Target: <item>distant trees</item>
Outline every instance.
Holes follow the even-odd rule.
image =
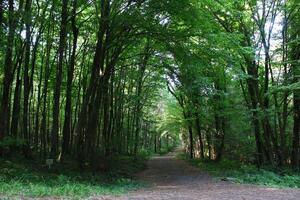
[[[255,161],[258,165],[269,164],[281,166],[288,164],[299,167],[299,114],[298,95],[297,62],[299,58],[298,23],[299,5],[292,1],[278,1],[274,0],[262,1],[204,1],[197,5],[201,8],[196,18],[200,21],[206,21],[205,25],[196,22],[193,26],[193,35],[184,46],[188,46],[187,51],[180,43],[171,49],[178,49],[172,53],[175,61],[169,69],[169,84],[173,94],[177,99],[180,106],[184,102],[187,106],[181,106],[183,112],[183,118],[188,122],[194,121],[191,129],[187,122],[186,130],[188,137],[187,143],[191,148],[195,142],[199,144],[198,156],[219,160],[225,152],[235,152],[232,145],[242,148],[237,142],[255,141],[256,153],[253,148],[248,150],[255,157]],[[197,141],[190,133],[195,129],[199,138]],[[190,156],[192,159],[194,149],[190,148]],[[235,134],[240,134],[240,139],[235,138]],[[194,112],[196,114],[188,115],[184,114]],[[252,137],[256,140],[246,140]],[[237,126],[241,130],[236,130]],[[204,133],[205,138],[201,138]]]

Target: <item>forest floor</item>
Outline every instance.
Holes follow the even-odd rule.
[[[128,195],[116,197],[109,196],[105,196],[90,198],[93,200],[128,200],[165,200],[209,200],[300,200],[300,189],[284,189],[274,188],[244,184],[238,184],[227,181],[222,181],[212,177],[206,173],[182,160],[176,158],[176,153],[171,153],[164,156],[155,157],[148,161],[147,169],[137,175],[137,178],[142,181],[149,183],[151,186],[131,192]]]

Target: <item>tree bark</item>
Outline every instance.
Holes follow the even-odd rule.
[[[72,127],[71,128],[72,120],[72,86],[74,70],[75,65],[76,53],[78,34],[79,30],[76,26],[76,18],[77,0],[74,0],[73,2],[72,19],[71,17],[72,29],[73,36],[72,53],[70,63],[68,69],[67,80],[66,97],[65,114],[65,118],[63,130],[62,155],[71,153],[70,152],[70,138]]]
[[[291,161],[292,165],[294,168],[299,167],[299,151],[300,143],[299,145],[300,135],[300,89],[296,88],[298,89],[294,89],[293,94],[294,114],[293,115],[294,120],[293,129],[292,148],[292,152]],[[299,63],[300,57],[300,45],[298,39],[299,41],[300,36],[299,31],[300,31],[298,22],[294,21],[292,23],[292,30],[295,35],[292,39],[298,42],[292,46],[291,58],[292,66],[291,66],[293,77],[293,83],[299,83],[300,79],[300,67]],[[300,18],[299,17],[294,19],[296,20]]]
[[[202,136],[201,131],[201,127],[199,114],[196,110],[196,114],[195,115],[196,119],[195,124],[196,122],[196,127],[198,135],[200,148],[200,152],[201,158],[202,158],[206,157],[204,155],[204,148]]]
[[[256,66],[255,61],[250,61],[252,60],[248,59],[246,61],[247,68],[247,72],[251,77],[247,79],[248,90],[249,92],[251,102],[252,116],[252,123],[254,127],[254,131],[256,144],[257,154],[257,165],[260,166],[263,162],[263,153],[261,137],[260,130],[260,125],[258,113],[259,99],[258,90],[259,92],[258,79],[258,71]]]
[[[58,150],[58,142],[59,122],[60,100],[61,87],[62,79],[62,74],[64,57],[64,53],[66,44],[67,26],[67,22],[68,14],[67,12],[68,0],[63,0],[62,3],[60,30],[59,48],[58,52],[59,54],[58,58],[58,62],[56,70],[56,80],[54,92],[54,97],[53,102],[54,100],[53,111],[53,120],[52,124],[51,141],[51,156],[54,160],[57,156]]]
[[[14,93],[13,104],[12,118],[11,125],[11,135],[16,138],[18,137],[18,130],[20,114],[20,108],[21,90],[21,84],[22,80],[20,76],[21,71],[21,67],[23,59],[23,53],[20,54],[17,64],[17,68],[16,81]],[[22,52],[24,51],[24,47],[22,47]]]
[[[12,71],[13,67],[13,62],[12,58],[13,54],[13,48],[15,32],[15,28],[14,9],[14,1],[12,0],[8,0],[8,13],[9,23],[7,41],[7,46],[5,58],[4,71],[4,76],[2,92],[2,97],[0,109],[0,113],[2,113],[0,119],[0,142],[4,137],[8,135],[8,125],[10,116],[9,105],[9,101],[11,86],[12,81],[13,77]]]
[[[30,62],[31,44],[31,0],[26,0],[25,7],[25,22],[26,32],[25,47],[25,51],[24,72],[24,91],[23,112],[23,132],[25,143],[25,147],[24,151],[25,157],[28,157],[30,141],[28,130],[28,109],[30,89],[29,86],[29,66]]]
[[[148,40],[144,51],[144,55],[142,59],[141,60],[141,64],[139,67],[139,72],[136,89],[136,99],[137,97],[136,105],[135,132],[135,140],[134,151],[134,155],[137,156],[138,152],[139,141],[139,137],[141,128],[142,112],[143,105],[142,104],[142,99],[143,85],[143,81],[145,74],[146,67],[149,60],[150,54],[149,50],[150,51],[149,43]]]
[[[299,90],[294,92],[293,103],[294,101],[294,121],[293,130],[292,149],[292,156],[291,158],[292,166],[295,168],[299,167],[299,142],[300,136],[299,138],[300,124],[300,92]],[[299,74],[298,77],[300,74],[300,72]]]
[[[87,133],[85,130],[90,127],[85,127],[89,124],[88,120],[94,120],[97,124],[99,116],[96,116],[97,119],[91,119],[89,116],[95,115],[96,109],[94,106],[96,96],[101,99],[102,98],[98,94],[100,90],[99,88],[100,79],[103,79],[105,56],[105,34],[107,33],[109,25],[110,5],[110,0],[100,0],[101,12],[101,16],[99,24],[99,28],[97,36],[97,41],[96,48],[91,71],[91,76],[81,108],[78,121],[76,130],[78,135],[78,143],[77,148],[79,165],[81,165],[84,158],[84,152],[85,146],[83,143],[83,138],[88,134],[89,142],[93,138],[96,130],[93,130],[93,132]]]

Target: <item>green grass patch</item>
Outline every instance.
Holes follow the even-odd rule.
[[[140,159],[134,160],[134,158],[123,156],[121,157],[115,157],[110,159],[111,170],[107,172],[94,174],[88,171],[84,172],[77,171],[67,166],[59,166],[55,167],[51,170],[34,163],[25,162],[13,162],[4,160],[0,160],[0,198],[15,199],[22,197],[56,197],[68,199],[78,199],[87,198],[91,196],[104,195],[118,195],[126,193],[131,190],[137,189],[143,185],[132,178],[132,175],[144,168],[144,159]]]
[[[300,188],[300,172],[296,172],[292,170],[287,168],[277,169],[273,169],[268,167],[262,168],[259,171],[256,166],[252,165],[245,165],[237,161],[224,160],[219,162],[216,162],[208,160],[203,160],[196,159],[187,161],[201,169],[208,172],[212,175],[220,179],[234,182],[239,183],[253,184],[258,185],[262,185],[270,187],[283,188]],[[179,156],[185,159],[185,156]]]

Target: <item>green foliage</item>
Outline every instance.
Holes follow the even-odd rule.
[[[93,174],[89,172],[81,172],[74,170],[69,166],[63,166],[55,167],[49,171],[46,167],[41,169],[37,163],[32,164],[28,162],[14,162],[1,160],[0,173],[0,193],[1,197],[16,198],[19,196],[30,197],[45,197],[52,196],[69,199],[76,199],[87,198],[91,196],[102,195],[115,195],[122,194],[142,186],[142,184],[132,179],[133,174],[144,168],[145,159],[141,158],[135,159],[131,157],[122,156],[111,158],[109,161],[112,167],[108,173],[102,174]]]
[[[174,138],[178,138],[178,134],[180,133],[180,130],[184,124],[184,122],[182,118],[182,111],[180,107],[178,105],[175,98],[171,96],[170,95],[170,94],[163,90],[164,94],[165,92],[163,100],[161,100],[162,108],[163,110],[161,114],[158,118],[159,118],[158,128],[159,132],[163,133],[164,131]]]

